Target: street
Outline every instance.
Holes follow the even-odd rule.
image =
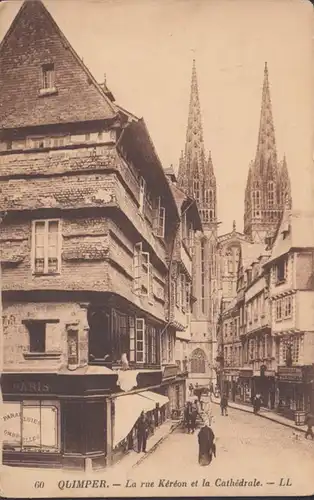
[[[222,494],[240,494],[240,489],[226,491],[223,486],[230,487],[222,482],[231,479],[259,480],[264,488],[271,490],[278,486],[281,494],[289,494],[289,488],[295,492],[300,487],[304,492],[304,485],[312,483],[314,452],[314,441],[304,439],[304,435],[292,429],[252,414],[229,408],[229,416],[221,416],[219,405],[213,405],[214,421],[212,427],[216,436],[217,457],[208,467],[201,467],[198,463],[198,455],[197,432],[193,435],[186,434],[180,429],[174,432],[149,456],[129,474],[135,481],[165,478],[183,480],[198,480],[198,487],[205,477],[212,487],[218,486],[216,492]],[[289,477],[292,485],[283,485]],[[280,478],[283,478],[282,484],[279,488]],[[267,484],[275,481],[275,485]],[[265,492],[255,491],[260,494]]]

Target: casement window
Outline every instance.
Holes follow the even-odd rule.
[[[50,220],[41,220],[33,221],[32,236],[32,244],[33,256],[32,260],[33,268],[33,273],[38,274],[55,274],[60,272],[61,266],[61,221],[56,219],[52,219]]]
[[[146,325],[145,346],[145,361],[149,364],[156,364],[157,362],[157,350],[158,332],[156,328],[154,326],[150,325]]]
[[[150,281],[153,277],[150,275],[152,268],[150,265],[150,257],[148,252],[142,252],[142,242],[135,244],[134,251],[134,293],[141,295],[149,295],[151,289],[150,285]]]
[[[145,197],[146,189],[146,182],[144,178],[142,176],[140,179],[140,183],[139,202],[139,210],[142,214],[143,213]]]
[[[157,206],[155,210],[154,219],[154,231],[155,235],[161,238],[164,238],[165,234],[165,208],[161,206],[161,200],[159,197],[157,201]]]
[[[112,309],[111,314],[111,343],[112,361],[120,361],[123,353],[129,354],[128,353],[130,349],[129,334],[130,329],[129,324],[129,316],[115,309]]]
[[[55,88],[55,73],[54,64],[46,64],[42,65],[42,89],[47,90],[51,90]]]
[[[135,323],[135,361],[138,363],[144,363],[145,359],[145,327],[146,329],[145,320],[142,318],[136,318]]]
[[[284,313],[284,317],[286,318],[291,317],[292,313],[292,297],[290,296],[286,296],[284,300],[284,308],[285,306]]]
[[[59,438],[60,432],[60,404],[58,401],[38,400],[25,400],[20,402],[12,401],[6,401],[2,403],[4,415],[10,416],[10,418],[4,419],[3,428],[3,450],[9,450],[17,452],[35,452],[55,453],[60,451],[60,442]]]
[[[282,299],[277,299],[276,304],[276,320],[278,321],[282,319]]]

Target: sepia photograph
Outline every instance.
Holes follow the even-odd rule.
[[[313,494],[314,432],[314,102],[313,7],[310,1],[290,0],[4,0],[0,5],[0,322],[1,383],[0,426],[1,442],[0,495],[8,498],[115,497],[305,496]]]

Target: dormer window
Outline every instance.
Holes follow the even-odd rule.
[[[49,94],[54,93],[56,92],[55,81],[55,71],[53,62],[48,64],[43,64],[42,67],[42,73],[41,77],[42,79],[41,84],[40,95],[45,95]]]

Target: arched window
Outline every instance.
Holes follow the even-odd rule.
[[[205,361],[206,357],[204,352],[202,349],[198,348],[192,352],[191,359],[191,372],[194,373],[205,373]]]

